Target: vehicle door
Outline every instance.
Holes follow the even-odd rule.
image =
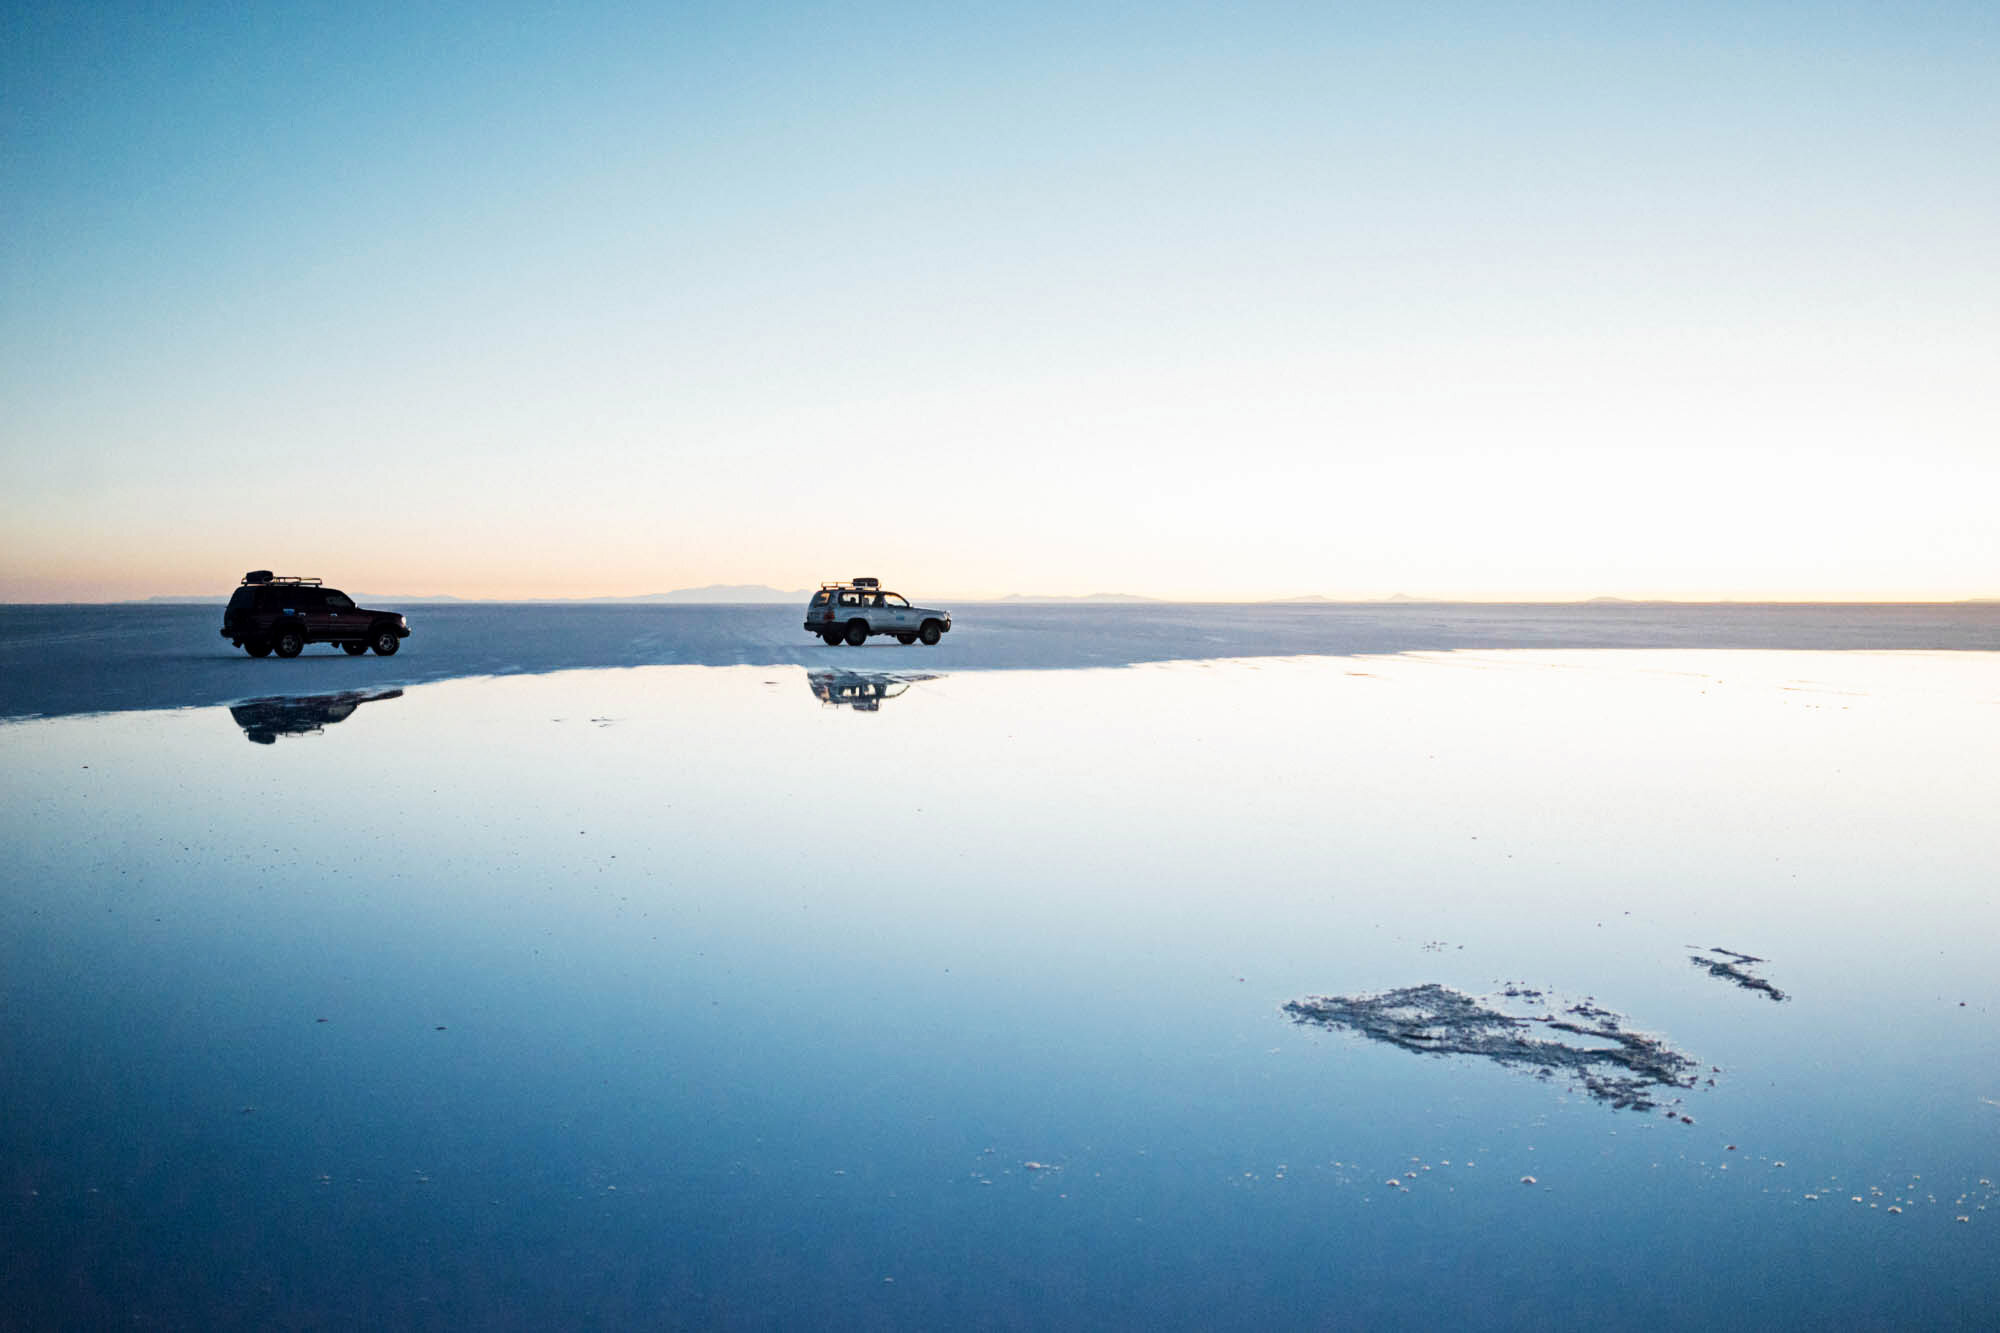
[[[836,612],[836,623],[843,627],[848,621],[857,617],[870,621],[871,629],[873,628],[870,609],[866,604],[868,598],[866,594],[851,590],[843,590],[838,593]]]
[[[881,597],[885,626],[899,633],[915,633],[919,627],[913,610],[905,598],[895,593],[882,593]]]
[[[278,593],[278,627],[294,617],[306,627],[306,641],[326,639],[326,596],[316,588],[279,588]]]
[[[285,605],[294,608],[306,627],[308,638],[313,641],[323,641],[337,636],[332,626],[338,622],[330,621],[325,589],[300,587],[290,592],[285,599]]]
[[[324,610],[323,629],[315,628],[314,636],[332,639],[361,639],[369,628],[353,601],[339,590],[325,589],[322,595]]]
[[[284,608],[292,605],[286,590],[269,586],[257,588],[250,625],[257,635],[267,637],[271,634],[281,617]]]

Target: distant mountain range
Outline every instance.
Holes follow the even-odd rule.
[[[669,592],[628,597],[607,597],[580,599],[561,599],[591,602],[690,603],[698,604],[785,603],[803,602],[811,596],[811,590],[783,590],[764,585],[706,585],[701,587],[677,590]]]
[[[799,604],[812,597],[812,589],[784,590],[765,585],[708,585],[661,593],[577,598],[464,598],[448,595],[358,593],[350,594],[363,606],[484,602],[512,602],[562,604]],[[1077,596],[1014,594],[995,599],[946,598],[959,601],[988,600],[1010,603],[1149,603],[1160,599],[1113,592]],[[205,604],[227,601],[227,594],[154,596],[142,600],[149,604]]]
[[[443,594],[423,595],[363,593],[352,594],[361,606],[393,607],[397,605],[502,602],[591,605],[604,604],[800,604],[812,595],[809,589],[785,590],[763,585],[709,585],[653,594],[575,598],[466,598]],[[953,602],[986,602],[1010,604],[1158,604],[1169,599],[1118,593],[1099,593],[1083,595],[1011,594],[996,598],[927,597],[929,604],[949,604]],[[1313,594],[1266,600],[1265,605],[1305,605],[1458,604],[1449,599],[1396,594],[1383,598],[1334,598]],[[139,604],[219,604],[227,600],[226,594],[158,595],[138,600]],[[1615,606],[1675,605],[1670,601],[1599,596],[1568,604]],[[2000,597],[1955,599],[1957,605],[2000,605]]]
[[[1130,594],[1108,593],[1096,593],[1085,595],[1054,595],[1010,594],[994,600],[1007,603],[1157,603],[1160,599]]]
[[[650,594],[577,598],[469,598],[440,594],[424,595],[363,592],[351,594],[361,606],[388,606],[392,604],[436,604],[492,602],[523,602],[557,604],[622,604],[647,603],[710,604],[787,603],[802,602],[811,596],[810,590],[787,591],[763,585],[709,585],[702,587]],[[168,595],[143,598],[146,604],[205,604],[227,601],[227,593],[208,595]]]

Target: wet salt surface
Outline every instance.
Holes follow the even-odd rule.
[[[1980,1326],[2000,1297],[2000,989],[1992,965],[2000,663],[1992,654],[1458,653],[885,678],[767,666],[593,671],[0,726],[0,1283],[24,1325],[160,1325],[1173,1326]],[[1431,1057],[1287,1020],[1285,1002],[1430,985],[1472,996],[1592,1003],[1700,1063],[1671,1106],[1625,1109],[1476,1056]],[[1782,1004],[1708,964],[1781,985]]]

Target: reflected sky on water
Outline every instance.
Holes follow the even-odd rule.
[[[439,683],[312,719],[195,708],[4,726],[0,1136],[10,1281],[29,1305],[208,1326],[283,1321],[1039,1326],[1053,1323],[1515,1325],[1533,1320],[1773,1327],[1872,1319],[1971,1326],[2000,1294],[2000,1065],[1995,968],[2000,665],[1990,653],[1460,653],[900,678],[767,667],[662,667]],[[1510,985],[1608,1009],[1700,1062],[1674,1113],[1615,1111],[1568,1086],[1467,1056],[1441,1058],[1286,1021],[1286,1001],[1428,984],[1491,998]],[[1784,1003],[1689,964],[1747,954]]]

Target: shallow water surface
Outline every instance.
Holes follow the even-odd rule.
[[[1993,653],[1472,652],[1165,664],[1124,669],[926,674],[749,666],[577,671],[0,725],[0,1234],[5,1303],[22,1326],[1319,1326],[1982,1327],[2000,1296],[2000,984],[1995,976],[2000,660]],[[1688,1057],[1698,1074],[1622,1111],[1562,1074],[1290,1021],[1285,1003],[1433,984],[1530,1017],[1600,1009]]]

